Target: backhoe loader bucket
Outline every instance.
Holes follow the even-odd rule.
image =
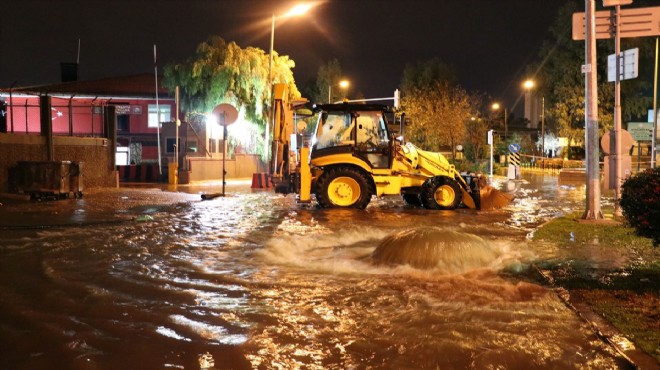
[[[480,190],[480,195],[479,210],[490,210],[502,208],[510,204],[514,197],[514,196],[500,191],[488,183],[488,178],[481,174],[477,178],[478,187]]]
[[[510,204],[514,197],[512,195],[502,192],[490,185],[486,185],[480,189],[481,199],[481,210],[489,210],[502,208]]]

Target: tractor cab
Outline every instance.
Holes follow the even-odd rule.
[[[318,117],[315,131],[312,140],[311,157],[312,161],[317,158],[335,154],[350,154],[364,160],[373,168],[388,168],[391,164],[392,143],[388,128],[388,122],[387,115],[392,112],[386,105],[374,105],[341,103],[339,104],[328,104],[317,106]]]

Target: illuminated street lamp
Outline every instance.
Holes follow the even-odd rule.
[[[303,3],[295,6],[291,8],[288,12],[280,17],[291,17],[304,15],[307,11],[313,7],[313,3]],[[270,41],[269,64],[269,82],[272,86],[272,70],[273,56],[274,44],[275,22],[275,15],[273,12],[271,20],[271,36]]]
[[[341,88],[343,89],[347,89],[348,88],[350,84],[349,81],[345,80],[341,80],[337,85]],[[328,103],[332,103],[332,88],[333,84],[331,83],[329,83],[328,88]]]
[[[493,103],[491,107],[493,111],[499,111],[501,107],[503,109],[504,133],[504,138],[506,142],[507,136],[507,111],[506,107],[502,107],[499,103],[495,102],[496,103]]]
[[[268,93],[270,97],[269,100],[269,108],[268,121],[265,130],[264,151],[267,161],[270,150],[270,139],[269,127],[272,123],[273,118],[272,115],[272,108],[273,104],[272,97],[272,86],[273,82],[272,73],[273,55],[274,45],[275,23],[276,16],[273,12],[271,19],[271,29],[270,46],[269,57],[268,80]],[[314,3],[301,3],[291,8],[288,12],[281,16],[283,18],[287,17],[300,16],[306,14],[306,12],[314,6]]]

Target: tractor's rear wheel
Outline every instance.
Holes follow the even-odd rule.
[[[420,195],[420,201],[425,208],[443,210],[452,210],[457,208],[462,201],[463,193],[459,184],[452,178],[441,176],[428,179],[423,185]]]
[[[342,207],[364,209],[370,202],[372,195],[367,177],[363,172],[357,169],[349,167],[335,167],[327,170],[318,178],[316,185],[316,198],[319,205],[323,208]]]

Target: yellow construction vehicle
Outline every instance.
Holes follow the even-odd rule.
[[[387,105],[342,103],[318,105],[314,107],[315,127],[311,139],[304,145],[297,145],[293,121],[293,111],[296,104],[288,101],[286,85],[277,83],[274,88],[273,151],[273,162],[271,178],[277,192],[298,194],[299,202],[310,202],[313,193],[319,206],[324,208],[339,207],[365,208],[373,196],[400,195],[406,203],[431,209],[455,209],[462,205],[474,209],[481,209],[481,187],[485,185],[483,176],[471,173],[460,173],[442,154],[422,150],[411,143],[404,143],[403,139],[394,137],[393,127],[404,127],[405,115],[397,115]]]

